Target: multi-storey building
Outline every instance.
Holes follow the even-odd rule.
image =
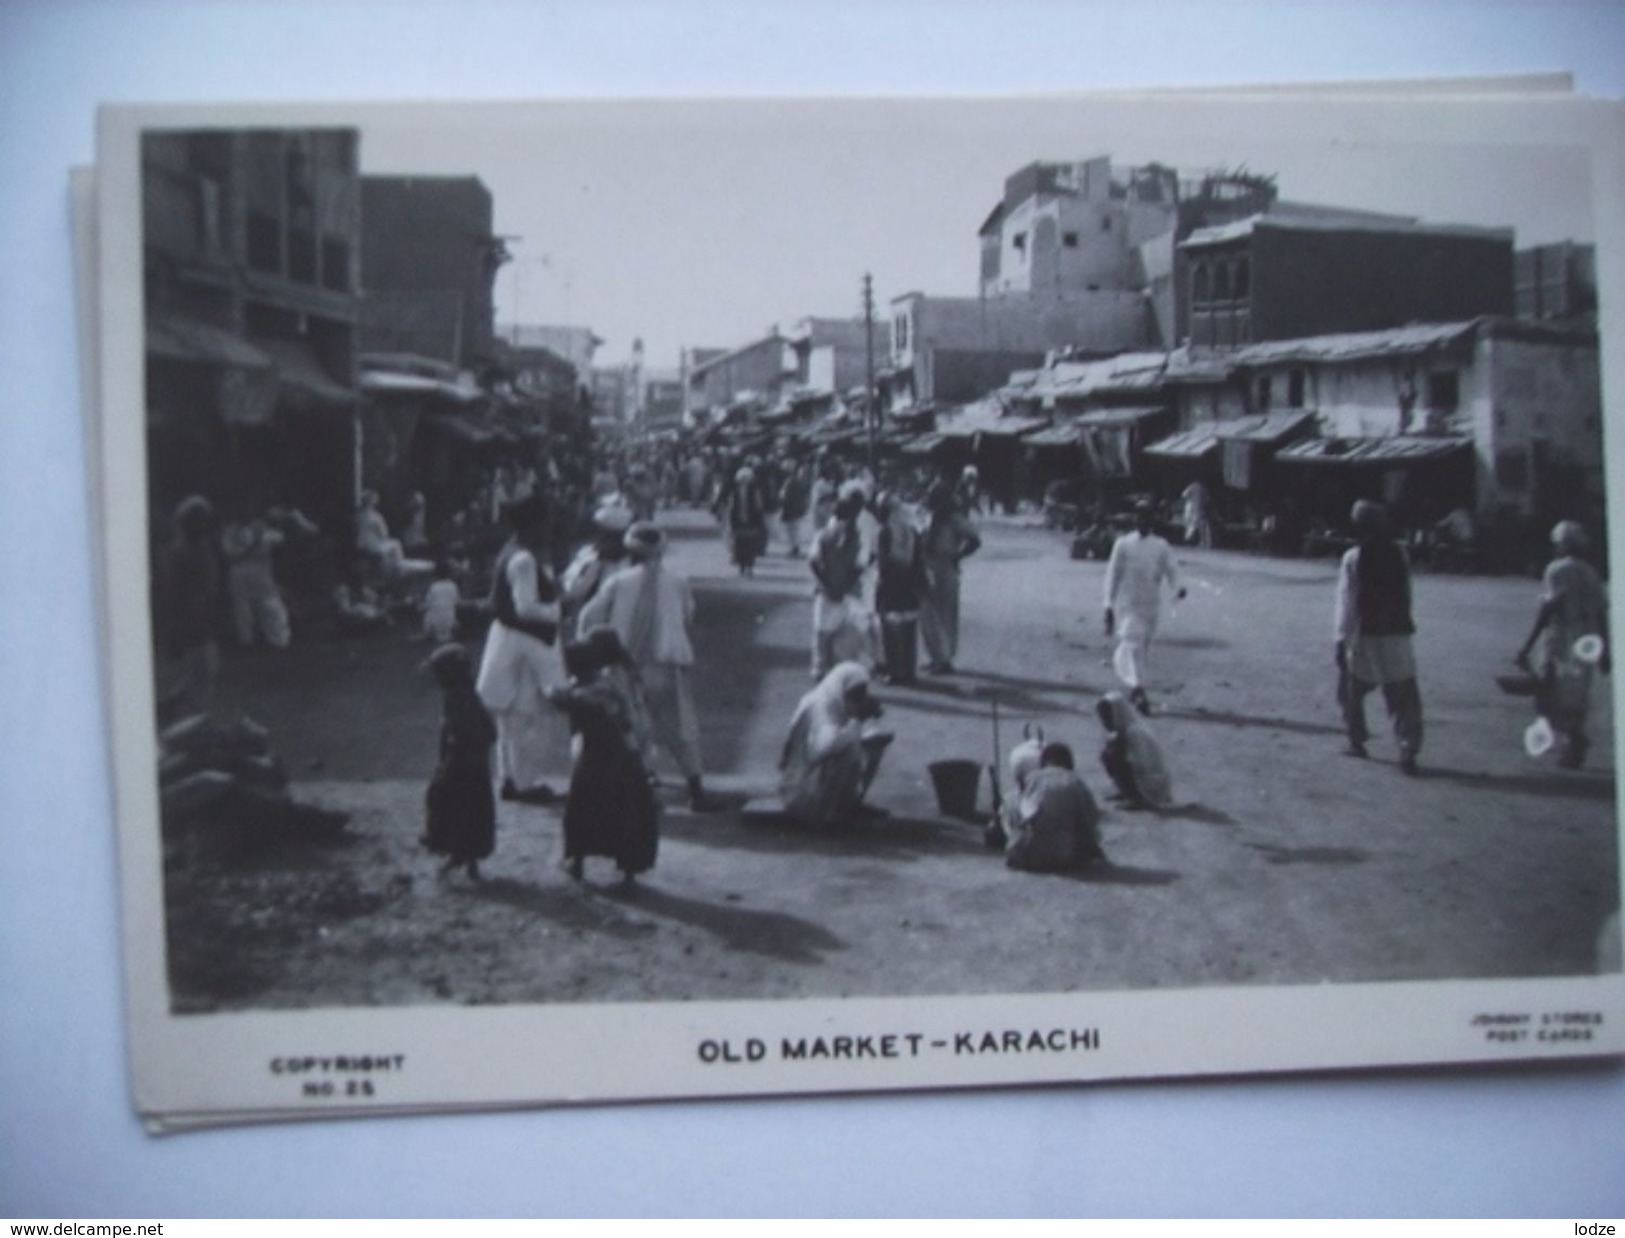
[[[360,220],[357,132],[337,129],[149,132],[142,144],[149,484],[155,514],[190,492],[212,496],[228,508],[296,504],[325,526],[346,530],[357,499],[356,339]]]
[[[1459,321],[1486,314],[1507,315],[1513,311],[1513,235],[1511,230],[1446,225],[1334,212],[1305,213],[1286,211],[1255,215],[1233,223],[1198,229],[1178,245],[1176,318],[1179,340],[1198,348],[1231,348],[1259,341],[1392,328],[1414,323]]]
[[[361,341],[364,352],[401,353],[427,357],[466,369],[479,370],[491,360],[494,325],[493,284],[498,269],[507,258],[504,242],[493,233],[493,200],[488,188],[476,176],[366,176],[361,179],[362,250],[361,277],[363,291]]]

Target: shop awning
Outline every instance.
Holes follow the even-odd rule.
[[[1023,437],[1023,445],[1030,447],[1076,448],[1085,432],[1073,422],[1062,425],[1051,426]]]
[[[1085,428],[1131,427],[1168,412],[1162,405],[1145,405],[1103,409],[1085,414],[1078,418],[1077,424]]]
[[[1210,428],[1219,440],[1265,445],[1277,444],[1307,428],[1314,418],[1314,414],[1306,411],[1296,411],[1251,416],[1214,423]]]
[[[1040,429],[1048,424],[1046,419],[1015,416],[1004,416],[990,417],[974,416],[956,420],[950,423],[939,424],[938,431],[942,436],[952,438],[970,438],[983,434],[993,437],[1017,437]]]
[[[269,355],[276,365],[279,389],[288,389],[296,396],[319,404],[342,405],[354,402],[357,392],[339,383],[323,369],[311,345],[301,340],[266,338],[256,338],[253,344]]]
[[[1374,438],[1313,438],[1301,440],[1280,450],[1274,458],[1279,462],[1293,464],[1398,467],[1446,458],[1455,453],[1472,449],[1472,439],[1460,436],[1389,436]]]
[[[903,454],[912,455],[930,455],[944,440],[944,436],[938,433],[929,432],[920,435],[904,443],[900,449]]]
[[[154,315],[147,322],[145,334],[146,351],[150,355],[178,361],[219,365],[254,370],[269,370],[273,364],[272,358],[240,337],[220,328],[189,319]]]
[[[1194,460],[1202,459],[1217,451],[1220,445],[1215,429],[1219,423],[1209,423],[1167,437],[1145,447],[1145,454],[1158,458]]]
[[[361,372],[358,379],[358,386],[365,394],[383,396],[417,396],[444,399],[457,403],[473,403],[482,399],[483,393],[470,375],[463,375],[453,381],[411,373],[368,369]]]

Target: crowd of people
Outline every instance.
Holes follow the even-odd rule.
[[[335,587],[335,613],[342,632],[392,623],[391,603],[377,591],[398,590],[434,651],[426,663],[444,697],[440,749],[427,797],[424,845],[473,877],[493,848],[497,801],[563,805],[563,868],[579,880],[589,857],[609,857],[629,883],[655,863],[660,809],[653,776],[662,750],[677,766],[693,810],[714,808],[705,784],[693,687],[695,602],[689,582],[666,563],[667,535],[655,518],[662,506],[685,505],[714,513],[741,578],[775,545],[808,568],[811,688],[789,717],[778,769],[783,812],[809,824],[831,828],[883,814],[866,800],[891,741],[875,684],[905,685],[957,671],[962,565],[979,550],[982,497],[976,469],[884,477],[827,453],[798,459],[664,446],[599,457],[583,485],[561,493],[533,469],[497,473],[488,496],[502,534],[475,536],[472,513],[458,512],[431,529],[419,495],[396,536],[370,492],[356,514],[350,559],[358,566]],[[299,511],[233,512],[223,525],[208,500],[193,495],[175,510],[173,539],[155,561],[155,625],[172,703],[183,714],[211,709],[223,612],[238,643],[287,649],[295,631],[276,573],[279,559],[322,535]],[[1349,514],[1356,541],[1341,557],[1332,611],[1337,692],[1350,756],[1366,757],[1371,739],[1364,702],[1381,688],[1404,773],[1417,774],[1424,733],[1409,557],[1380,504],[1361,500]],[[1103,619],[1120,688],[1099,699],[1100,765],[1123,805],[1156,811],[1174,803],[1168,763],[1151,729],[1154,648],[1165,600],[1187,596],[1154,504],[1138,503],[1132,528],[1113,538],[1104,578]],[[1525,740],[1533,754],[1561,745],[1562,764],[1578,769],[1589,749],[1586,721],[1596,675],[1610,671],[1606,588],[1585,558],[1586,531],[1568,520],[1556,526],[1533,627],[1515,659],[1530,678],[1538,713]],[[1026,742],[1012,754],[997,831],[1010,867],[1043,871],[1103,862],[1098,807],[1067,745]],[[1211,543],[1209,498],[1198,488],[1182,495],[1181,534],[1195,546]],[[549,783],[570,751],[568,787]]]

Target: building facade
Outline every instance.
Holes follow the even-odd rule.
[[[356,130],[150,131],[142,142],[149,485],[156,518],[189,493],[205,494],[227,509],[261,510],[272,504],[296,504],[325,527],[348,529],[358,490],[356,348],[361,222]]]
[[[1513,237],[1510,230],[1419,224],[1335,214],[1316,216],[1271,213],[1196,231],[1179,244],[1175,266],[1176,330],[1180,341],[1198,348],[1233,348],[1259,341],[1388,329],[1412,323],[1460,321],[1482,315],[1510,315],[1513,310]]]
[[[1481,515],[1510,510],[1539,523],[1567,516],[1595,521],[1603,502],[1602,407],[1597,335],[1586,327],[1489,317],[1467,321],[1261,343],[1226,354],[1226,368],[1177,387],[1181,428],[1189,431],[1260,415],[1310,413],[1316,436],[1282,451],[1282,463],[1319,467],[1323,478],[1356,474],[1381,485],[1369,496],[1403,500],[1427,514],[1439,506],[1467,506]],[[1421,494],[1406,481],[1419,467],[1445,463],[1453,456],[1462,464],[1448,472],[1452,493]]]
[[[945,405],[971,402],[1004,385],[1014,371],[1040,366],[1049,352],[1062,348],[1100,357],[1142,348],[1154,342],[1155,324],[1148,298],[1141,292],[1124,290],[1089,293],[1075,298],[1024,296],[957,298],[908,293],[891,301],[891,339],[882,393],[888,408],[897,411],[922,404]]]
[[[775,330],[762,338],[735,349],[713,354],[706,350],[691,350],[684,378],[688,415],[717,419],[729,406],[746,399],[770,408],[777,403],[782,390],[796,382],[798,372],[796,352],[789,339]]]
[[[492,195],[478,177],[365,177],[361,178],[362,248],[362,351],[419,355],[476,371],[491,362],[494,325],[493,283],[498,269],[508,256],[503,241],[494,235]]]

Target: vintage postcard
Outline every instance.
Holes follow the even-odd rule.
[[[679,1097],[934,1088],[1606,1055],[1625,1049],[1609,557],[1621,465],[1605,411],[1625,380],[1608,340],[1622,290],[1622,111],[1557,92],[1505,97],[1435,94],[1160,95],[968,100],[770,100],[107,109],[95,171],[103,581],[136,1106],[156,1130],[226,1120]]]

